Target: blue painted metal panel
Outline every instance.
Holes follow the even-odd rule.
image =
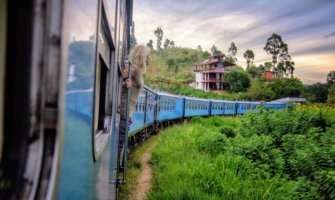
[[[254,102],[238,102],[237,111],[238,114],[243,114],[249,111],[252,111],[256,112],[257,111],[257,107],[261,104],[260,103]]]
[[[210,101],[208,100],[201,99],[195,98],[185,97],[185,107],[184,105],[185,113],[185,117],[198,116],[205,116],[209,115],[210,109]]]
[[[131,118],[132,119],[132,123],[130,127],[129,134],[129,136],[134,134],[136,131],[136,130],[140,129],[144,127],[145,113],[145,104],[146,90],[144,89],[142,89],[140,95],[137,100],[137,103],[135,109]]]
[[[211,103],[211,115],[223,115],[224,113],[224,103],[225,102],[221,101],[212,100]]]
[[[150,124],[154,122],[154,106],[156,105],[155,100],[155,93],[153,91],[146,89],[146,112],[145,125],[146,125]]]
[[[264,106],[270,109],[284,109],[285,107],[285,103],[283,103],[277,102],[279,103],[271,102],[267,102],[262,104],[264,105]]]
[[[160,121],[168,120],[172,119],[181,118],[183,115],[183,98],[178,96],[165,94],[160,93],[158,94],[157,107],[157,120]]]
[[[224,114],[227,115],[232,115],[236,114],[236,111],[237,103],[232,101],[224,101]]]

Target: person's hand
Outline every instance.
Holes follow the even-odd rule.
[[[128,67],[125,67],[124,71],[123,69],[123,75],[122,73],[123,78],[128,78]],[[134,76],[135,72],[135,68],[131,68],[131,72],[132,74],[130,75]]]
[[[128,88],[129,88],[133,87],[133,83],[132,80],[128,79],[124,82],[122,83]]]

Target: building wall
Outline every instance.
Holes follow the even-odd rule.
[[[203,85],[201,81],[202,81],[202,73],[198,72],[196,74],[196,83],[195,88],[198,89],[203,89]]]
[[[271,81],[272,79],[273,81],[274,76],[273,78],[273,73],[269,71],[265,71],[264,73],[263,71],[263,75],[266,79],[267,80]]]

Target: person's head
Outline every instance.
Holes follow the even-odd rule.
[[[148,64],[149,64],[150,58],[150,53],[151,49],[150,48],[143,45],[136,45],[131,51],[129,55],[129,59],[135,67],[135,68],[139,69],[142,73],[144,73]]]

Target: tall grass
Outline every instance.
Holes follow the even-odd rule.
[[[297,181],[290,182],[283,178],[280,173],[273,175],[266,171],[256,167],[250,160],[242,156],[235,155],[219,146],[232,141],[224,134],[219,131],[224,127],[231,127],[238,132],[240,127],[239,118],[223,118],[215,117],[207,120],[199,118],[195,118],[192,123],[173,127],[163,131],[158,143],[154,149],[152,155],[152,163],[154,171],[153,182],[153,188],[148,199],[290,199],[301,182]]]

